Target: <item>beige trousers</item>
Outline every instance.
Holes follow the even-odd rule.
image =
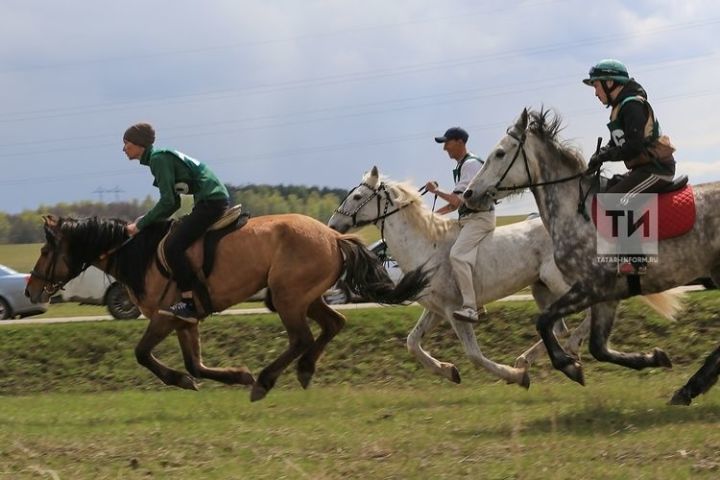
[[[461,231],[450,252],[450,261],[454,275],[463,299],[463,306],[477,309],[476,296],[473,279],[477,260],[479,244],[487,235],[495,229],[496,220],[494,211],[472,213],[464,216],[459,220]]]

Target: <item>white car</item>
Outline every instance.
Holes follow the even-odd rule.
[[[0,320],[10,319],[17,317],[25,317],[43,313],[47,310],[48,303],[33,304],[25,295],[25,290],[30,274],[19,273],[12,269],[0,264]]]
[[[106,305],[110,314],[117,319],[132,319],[140,317],[140,311],[131,301],[125,287],[108,274],[95,267],[91,266],[78,276],[66,284],[64,289],[60,291],[60,296],[63,301],[72,301],[85,304]]]

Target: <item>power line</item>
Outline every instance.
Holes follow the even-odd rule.
[[[210,52],[248,48],[280,43],[293,43],[304,40],[325,39],[350,33],[367,32],[388,29],[395,29],[402,26],[441,22],[461,19],[466,21],[471,17],[496,13],[518,9],[517,5],[506,5],[502,7],[488,10],[471,9],[448,16],[410,19],[402,22],[388,23],[377,25],[350,27],[333,31],[304,34],[290,37],[261,40],[203,47],[199,48],[145,53],[122,56],[100,58],[51,64],[25,66],[0,71],[0,75],[30,71],[53,69],[61,69],[128,61],[136,62],[141,59],[152,59],[162,57],[193,54],[201,54]],[[522,8],[531,8],[550,5],[556,3],[567,3],[567,0],[543,0],[534,2],[525,2]]]
[[[240,162],[244,164],[260,162],[268,158],[311,155],[346,150],[354,150],[419,140],[426,141],[438,132],[427,131],[382,138],[356,141],[337,144],[323,145],[270,152],[262,154],[253,154],[241,156],[234,155],[215,157],[212,165],[234,162]],[[139,170],[134,172],[123,170],[111,170],[113,171],[78,172],[10,180],[0,180],[0,186],[5,187],[31,184],[64,183],[80,178],[105,178],[112,176],[147,175],[146,171]],[[710,91],[685,94],[675,94],[663,97],[657,97],[653,103],[658,104],[690,98],[699,98],[720,95],[718,91]],[[465,126],[468,130],[477,131],[508,127],[506,122],[494,122],[483,124]],[[570,111],[565,113],[578,117],[596,114],[596,108]]]
[[[272,129],[281,127],[351,118],[424,108],[441,104],[446,105],[487,98],[504,97],[515,94],[567,86],[578,84],[576,79],[558,82],[547,79],[506,85],[504,90],[497,90],[504,87],[490,87],[486,86],[443,93],[361,104],[315,109],[299,112],[253,117],[240,120],[194,124],[166,128],[165,131],[190,129],[196,132],[165,136],[169,139],[232,134],[244,131]],[[61,153],[90,150],[119,145],[119,140],[111,142],[88,144],[43,150],[0,154],[0,158]],[[694,58],[651,63],[639,67],[636,71],[644,72],[666,68],[670,65],[680,65],[717,58],[718,53]],[[302,115],[349,110],[356,108],[369,108],[380,107],[392,104],[401,104],[392,108],[385,108],[361,112],[350,112],[316,118],[303,118]],[[197,132],[198,128],[225,127],[251,122],[251,125],[223,129],[210,132]],[[255,122],[280,118],[285,118],[299,116],[298,120],[288,120],[260,125]],[[1,148],[47,143],[42,141],[35,141],[0,145]],[[95,138],[109,138],[109,134],[108,135],[75,137],[83,141]],[[413,102],[436,99],[440,100],[402,106],[402,102]],[[516,86],[521,87],[525,85],[533,85],[528,88],[506,88]],[[448,99],[448,97],[464,95],[455,99]],[[472,95],[467,94],[478,91],[483,93]],[[65,142],[72,139],[65,138],[59,141]],[[689,92],[688,98],[695,94]],[[698,94],[705,95],[704,91]]]
[[[11,112],[5,115],[21,115],[14,117],[0,118],[0,123],[73,116],[130,108],[135,108],[139,105],[151,105],[155,104],[166,105],[203,101],[222,100],[238,96],[264,94],[298,88],[306,88],[314,86],[322,86],[401,75],[420,73],[433,70],[477,64],[489,61],[520,56],[533,56],[560,50],[565,50],[583,46],[606,43],[613,43],[642,36],[720,24],[720,17],[701,21],[674,24],[620,36],[611,34],[544,46],[511,50],[485,55],[466,57],[457,59],[423,63],[373,71],[331,75],[313,78],[249,86],[241,89],[168,96],[153,99],[137,101],[114,102],[76,107],[66,107],[20,112]]]

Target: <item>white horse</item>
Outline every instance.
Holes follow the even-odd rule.
[[[379,227],[390,250],[404,272],[423,265],[436,269],[429,287],[419,302],[425,309],[407,339],[407,349],[428,369],[459,384],[460,376],[455,365],[437,360],[421,347],[421,339],[443,319],[449,320],[472,363],[507,381],[528,388],[530,383],[528,367],[542,351],[542,342],[537,343],[518,358],[514,367],[497,363],[484,356],[479,346],[471,324],[454,319],[452,312],[461,307],[462,299],[450,269],[449,252],[459,232],[458,223],[435,214],[425,206],[418,192],[412,186],[387,180],[381,181],[377,166],[364,176],[361,184],[350,192],[330,219],[327,225],[341,232],[346,232],[352,228],[372,223]],[[498,228],[482,242],[475,270],[474,268],[477,303],[482,305],[510,295],[527,286],[531,286],[533,295],[541,311],[570,289],[553,260],[552,241],[539,218]],[[670,319],[678,307],[677,294],[666,292],[647,297],[648,304]],[[581,343],[589,334],[590,319],[588,315],[572,334],[565,348],[577,354]],[[567,329],[563,322],[558,322],[558,333],[565,333]]]

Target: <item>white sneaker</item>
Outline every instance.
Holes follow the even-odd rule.
[[[478,312],[474,309],[470,307],[463,307],[462,309],[458,310],[453,313],[453,317],[458,320],[473,323],[479,323],[479,317]]]

